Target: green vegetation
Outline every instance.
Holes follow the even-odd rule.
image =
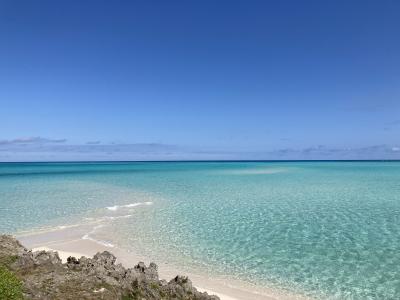
[[[155,282],[151,282],[150,285],[151,288],[157,290],[159,289],[159,284]]]
[[[15,274],[10,271],[5,267],[0,265],[0,300],[16,300],[23,299],[22,292],[22,285],[21,281],[17,278]]]
[[[0,257],[0,267],[3,266],[8,267],[17,260],[18,256],[3,256],[5,257]]]

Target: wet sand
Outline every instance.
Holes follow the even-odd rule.
[[[34,251],[41,250],[52,251],[57,251],[64,263],[69,256],[81,257],[82,256],[91,257],[98,252],[104,251],[108,251],[114,254],[117,258],[117,263],[121,263],[126,267],[132,267],[140,261],[150,264],[150,260],[144,256],[110,245],[99,243],[93,240],[82,238],[87,230],[84,226],[76,226],[78,227],[56,229],[49,231],[16,236],[24,246]],[[290,295],[279,291],[262,288],[231,279],[216,277],[210,277],[203,275],[193,273],[183,272],[174,266],[172,266],[165,262],[157,261],[159,275],[161,279],[169,280],[179,274],[189,276],[194,285],[198,290],[219,296],[223,300],[305,300],[304,296]]]

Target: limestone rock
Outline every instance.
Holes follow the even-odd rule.
[[[85,299],[89,300],[100,299],[108,300],[123,299],[131,300],[136,299],[156,300],[160,299],[189,300],[218,300],[217,296],[210,296],[206,293],[198,292],[187,277],[177,276],[168,282],[159,279],[157,265],[151,262],[148,267],[142,262],[138,263],[135,267],[126,269],[120,264],[116,264],[116,257],[107,251],[98,253],[92,258],[80,257],[82,258],[69,257],[66,264],[62,264],[57,252],[49,251],[40,251],[32,253],[26,249],[15,239],[8,235],[0,235],[0,262],[14,272],[23,281],[24,298],[29,299]]]

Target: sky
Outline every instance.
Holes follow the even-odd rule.
[[[400,159],[400,1],[114,1],[38,1],[0,0],[0,161],[106,160],[287,159]]]

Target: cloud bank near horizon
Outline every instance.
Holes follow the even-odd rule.
[[[19,161],[112,161],[145,160],[302,160],[379,159],[400,159],[400,147],[396,145],[374,145],[357,148],[336,148],[322,145],[298,149],[294,148],[270,149],[263,151],[243,151],[232,149],[215,149],[164,144],[160,143],[113,143],[105,144],[100,141],[90,141],[83,144],[68,144],[66,139],[52,139],[40,137],[30,137],[8,140],[0,140],[0,161],[4,162]]]
[[[30,145],[37,145],[50,144],[57,143],[55,144],[64,143],[68,140],[64,139],[51,139],[40,137],[27,137],[25,138],[19,138],[8,140],[6,139],[0,140],[0,146]]]

